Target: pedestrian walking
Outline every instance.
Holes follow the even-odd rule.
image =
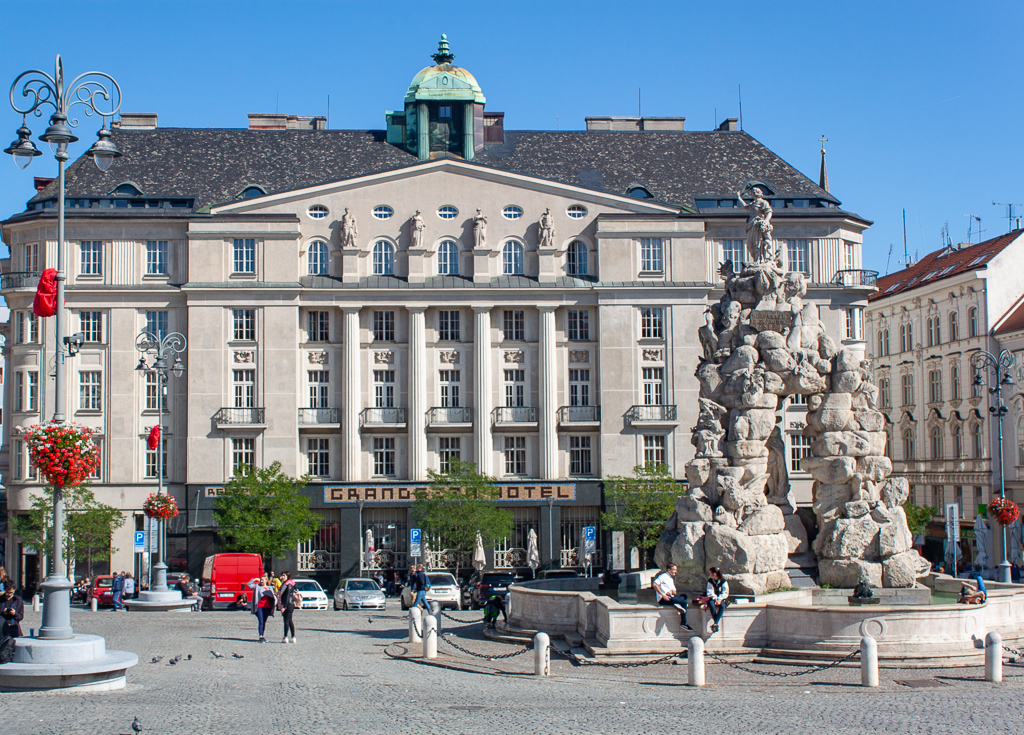
[[[117,572],[112,581],[112,598],[113,606],[112,611],[117,611],[123,606],[124,582],[125,580],[123,572]]]
[[[136,584],[132,574],[126,571],[123,582],[123,600],[129,600],[134,599],[136,587]],[[124,605],[126,612],[128,609],[127,605]]]
[[[674,579],[677,569],[676,564],[669,564],[665,571],[654,579],[653,584],[657,599],[657,605],[671,605],[678,609],[681,615],[680,624],[686,631],[693,631],[692,627],[686,622],[687,595],[677,593]]]
[[[415,600],[412,606],[417,607],[421,606],[429,612],[430,608],[426,598],[426,594],[430,587],[429,579],[425,573],[423,564],[418,564],[411,580],[412,590],[415,594]]]
[[[8,584],[0,598],[0,618],[2,618],[2,626],[0,626],[0,636],[9,637],[21,637],[23,634],[19,623],[24,618],[24,602],[15,592],[13,584]]]
[[[729,590],[728,582],[724,578],[719,568],[713,566],[709,571],[709,578],[706,586],[707,608],[712,617],[711,633],[718,632],[721,619],[728,604]]]
[[[301,597],[289,572],[283,572],[279,603],[279,608],[282,613],[284,628],[282,643],[296,643],[295,630],[293,615],[296,608],[301,606]]]
[[[11,584],[5,570],[3,566],[0,566],[0,593],[3,593],[10,584]]]
[[[267,576],[253,578],[246,586],[253,590],[251,606],[251,613],[256,616],[258,623],[258,629],[259,643],[265,643],[265,628],[267,618],[272,617],[276,606],[276,596]]]

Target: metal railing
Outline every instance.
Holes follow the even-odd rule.
[[[40,276],[39,272],[9,272],[0,274],[0,291],[17,288],[33,288],[37,287]]]
[[[395,569],[404,569],[408,567],[408,556],[407,552],[401,552],[388,549],[377,550],[369,564],[364,559],[362,568],[365,570],[382,570],[387,568],[389,564],[394,566]]]
[[[850,269],[838,270],[832,283],[843,287],[856,288],[860,287],[877,288],[878,272],[872,270]]]
[[[659,405],[634,405],[627,412],[626,417],[629,422],[646,422],[673,421],[677,420],[677,406],[661,404]]]
[[[509,407],[497,407],[492,411],[493,422],[497,424],[513,423],[532,423],[537,421],[536,414],[536,408],[531,406],[517,406]]]
[[[463,406],[461,407],[432,407],[428,413],[428,424],[432,425],[437,424],[467,424],[472,422],[472,408]]]
[[[341,553],[321,550],[313,550],[315,551],[299,553],[297,565],[298,570],[304,572],[327,571],[336,571],[341,569]]]
[[[361,414],[362,422],[363,426],[370,425],[394,425],[406,423],[406,409],[399,407],[370,407],[364,409]]]
[[[298,410],[298,425],[305,425],[334,424],[339,423],[338,414],[338,408],[307,408],[300,407]]]
[[[472,566],[470,553],[460,553],[454,550],[447,549],[435,551],[428,549],[423,562],[425,567],[429,570],[445,570],[459,568],[469,570]]]
[[[494,569],[511,569],[520,568],[528,566],[527,550],[523,548],[515,547],[504,549],[494,549]]]
[[[558,419],[560,424],[596,422],[600,422],[600,406],[561,406],[558,412]]]
[[[223,407],[214,415],[214,421],[218,424],[243,425],[257,425],[265,423],[265,408],[259,407],[250,407],[246,408],[232,407]]]

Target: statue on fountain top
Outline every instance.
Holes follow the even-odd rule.
[[[754,186],[750,189],[754,196],[749,202],[744,200],[741,193],[737,191],[737,197],[741,205],[750,213],[746,225],[746,248],[748,253],[753,259],[753,264],[774,263],[777,259],[777,255],[772,237],[773,228],[771,222],[773,211],[768,201],[763,198],[759,187]]]

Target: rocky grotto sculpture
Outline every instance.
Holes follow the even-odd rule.
[[[710,566],[720,566],[734,591],[758,594],[790,586],[786,561],[792,556],[812,565],[817,558],[819,583],[851,588],[863,580],[873,587],[909,587],[929,566],[911,547],[912,538],[901,506],[909,492],[905,478],[890,478],[891,462],[885,455],[884,416],[875,406],[877,391],[862,360],[850,350],[839,350],[822,328],[816,305],[802,301],[807,289],[804,275],[782,270],[777,249],[771,241],[770,207],[755,191],[749,226],[756,244],[753,263],[736,272],[729,261],[722,266],[725,295],[707,311],[707,324],[698,331],[703,353],[696,375],[700,382],[699,415],[691,437],[697,455],[685,466],[691,492],[678,500],[655,554],[658,564],[677,563],[681,587],[702,589]],[[781,400],[790,395],[808,395],[806,436],[811,438],[811,454],[801,464],[813,479],[813,509],[819,527],[811,555],[807,535],[791,501],[785,447],[776,421]]]

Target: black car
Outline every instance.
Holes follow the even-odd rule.
[[[470,605],[472,609],[480,609],[492,596],[497,595],[503,598],[507,595],[508,587],[515,582],[515,574],[508,572],[475,572],[470,578],[468,585],[470,596]]]

